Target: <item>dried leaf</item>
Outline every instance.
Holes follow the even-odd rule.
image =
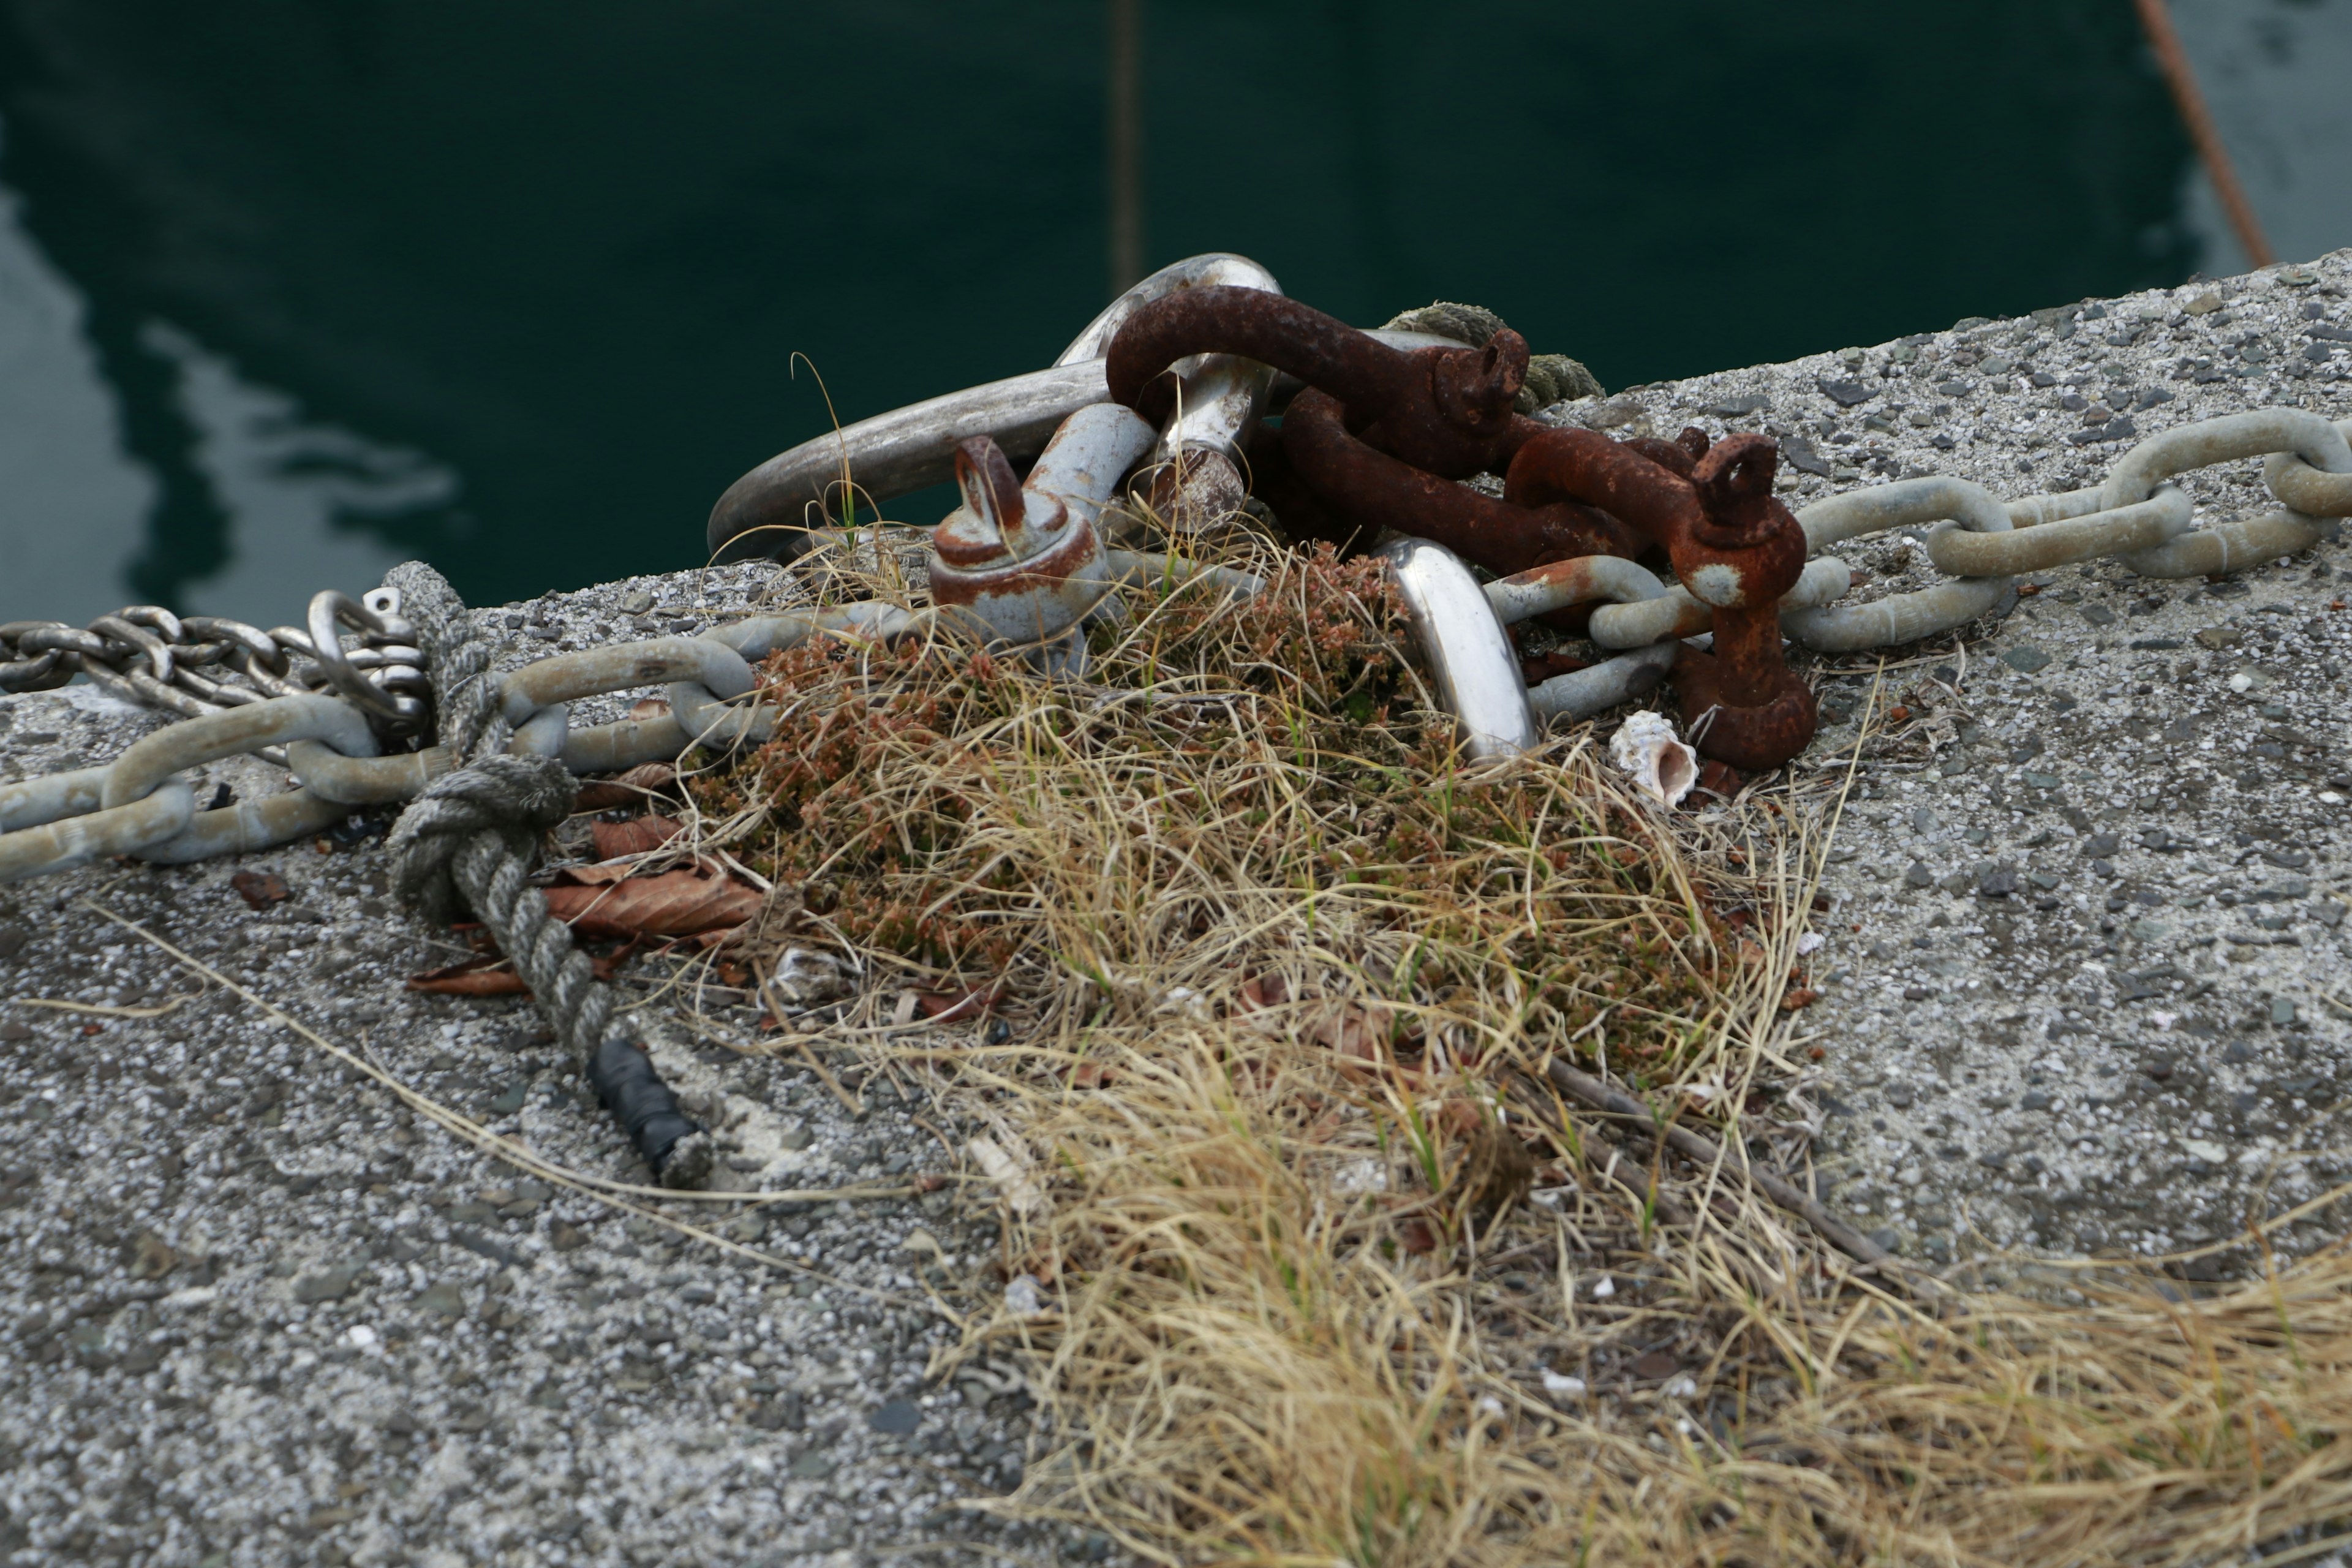
[[[1002,980],[994,980],[984,985],[972,987],[958,992],[912,992],[916,1009],[925,1017],[935,1021],[952,1022],[978,1016],[995,1005],[1002,988]]]
[[[290,898],[290,889],[277,873],[246,870],[236,873],[230,879],[232,888],[244,899],[250,908],[258,910]]]
[[[1326,1010],[1313,1022],[1307,1037],[1347,1058],[1373,1064],[1382,1059],[1391,1037],[1390,1010],[1343,1000]]]
[[[1819,999],[1819,991],[1811,988],[1795,987],[1786,992],[1780,1005],[1782,1011],[1790,1012],[1801,1010]]]
[[[1279,973],[1250,978],[1239,988],[1234,1010],[1238,1013],[1256,1012],[1282,1005],[1289,1000],[1286,982]]]
[[[591,835],[599,860],[608,860],[646,853],[667,843],[682,830],[683,825],[676,819],[656,814],[615,823],[597,822],[591,824]]]
[[[582,784],[573,808],[575,812],[591,812],[617,809],[644,804],[651,795],[670,792],[676,784],[676,768],[668,763],[655,762],[641,764],[607,780],[593,781]],[[633,712],[632,717],[641,718],[648,716]]]
[[[599,886],[568,871],[565,881],[543,890],[551,913],[572,925],[576,935],[584,937],[689,936],[739,926],[757,913],[763,899],[760,891],[730,877],[710,875],[699,868],[676,870],[651,877],[627,878]]]

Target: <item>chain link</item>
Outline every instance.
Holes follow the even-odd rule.
[[[424,726],[428,689],[415,635],[388,587],[354,601],[331,591],[313,598],[306,629],[272,627],[134,605],[81,627],[37,620],[0,625],[0,691],[49,690],[80,674],[123,700],[184,715],[190,721],[143,738],[110,763],[0,787],[0,883],[121,855],[168,864],[259,848],[323,830],[358,805],[407,801],[457,764],[447,747],[378,753]],[[1783,632],[1819,652],[1857,651],[1953,631],[1995,610],[2018,573],[2110,557],[2148,576],[2221,575],[2312,547],[2329,520],[2352,513],[2352,419],[2336,425],[2300,409],[2269,408],[2176,426],[2131,448],[2100,486],[2004,503],[1982,486],[1948,476],[1907,479],[1832,496],[1797,513],[1816,559],[1781,605]],[[498,686],[498,714],[514,731],[510,751],[553,757],[574,774],[616,771],[707,743],[730,747],[766,740],[773,712],[749,703],[758,660],[818,637],[886,643],[927,626],[929,614],[869,602],[748,618],[704,632],[560,654],[509,673]],[[1497,616],[1590,598],[1612,598],[1591,619],[1596,642],[1635,649],[1706,630],[1706,606],[1630,563],[1602,557],[1575,583],[1489,586]],[[1947,581],[1864,604],[1840,603],[1852,572],[1824,550],[1857,537],[1930,522],[1925,549]],[[2194,468],[2257,458],[2281,510],[2197,529],[2189,495],[2170,480]],[[246,752],[289,766],[298,788],[222,809],[198,811],[184,770]],[[667,688],[667,713],[574,729],[568,710],[575,700],[648,686]],[[1203,568],[1115,551],[1113,576],[1171,584]],[[1236,587],[1255,580],[1205,568]]]

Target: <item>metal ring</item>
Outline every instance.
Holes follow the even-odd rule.
[[[1907,642],[1963,626],[1989,612],[2011,586],[2007,576],[1958,578],[1863,605],[1838,605],[1783,613],[1782,631],[1817,651],[1850,651]],[[1811,505],[1796,514],[1813,550],[1868,533],[1915,523],[1952,520],[1979,533],[2005,534],[2013,527],[2008,509],[1981,486],[1945,476],[1930,476],[1846,493]]]
[[[1460,743],[1474,759],[1512,757],[1535,746],[1540,739],[1516,657],[1481,585],[1458,557],[1434,542],[1408,536],[1381,550],[1436,681],[1439,702],[1454,717]]]
[[[168,684],[173,678],[174,663],[172,647],[152,630],[113,615],[98,616],[87,627],[91,633],[110,641],[126,645],[147,657],[155,680]]]
[[[404,724],[422,720],[424,705],[415,700],[397,697],[371,682],[352,663],[341,647],[338,622],[383,636],[387,630],[383,617],[372,608],[333,589],[316,594],[310,604],[307,626],[310,655],[338,692],[364,710],[384,720]]]

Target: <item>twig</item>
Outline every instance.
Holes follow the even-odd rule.
[[[46,1008],[72,1013],[131,1019],[151,1019],[169,1015],[202,993],[176,995],[161,1006],[141,1007],[87,1004],[45,998],[20,998],[16,1005]]]
[[[1661,1127],[1650,1107],[1612,1089],[1596,1078],[1555,1059],[1545,1069],[1553,1085],[1591,1108],[1625,1119],[1663,1139],[1669,1147],[1705,1166],[1743,1168],[1753,1184],[1780,1206],[1801,1217],[1833,1246],[1864,1264],[1883,1267],[1897,1262],[1892,1254],[1829,1212],[1818,1201],[1783,1179],[1751,1165],[1733,1167],[1723,1148],[1712,1141],[1670,1121]]]

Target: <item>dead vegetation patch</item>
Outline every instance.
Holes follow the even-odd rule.
[[[1225,543],[1271,586],[1246,602],[1203,585],[1136,588],[1093,634],[1087,678],[1048,682],[1017,658],[944,639],[809,646],[770,661],[762,695],[782,716],[766,747],[688,778],[688,818],[778,892],[743,958],[756,970],[789,942],[830,946],[864,977],[841,1026],[784,1035],[931,1075],[987,1134],[967,1151],[1007,1218],[1004,1296],[969,1316],[962,1353],[1020,1352],[1054,1437],[1004,1510],[1086,1523],[1150,1561],[1308,1564],[2199,1563],[2281,1540],[2344,1511],[2352,1465],[2335,1434],[2352,1407],[2350,1264],[2339,1250],[2193,1299],[2125,1270],[2071,1278],[2034,1293],[1968,1292],[1856,1268],[1748,1184],[1741,1161],[1805,1184],[1821,1111],[1806,1086],[1801,947],[1826,831],[1813,805],[1784,791],[1673,816],[1628,797],[1582,731],[1511,763],[1475,768],[1457,754],[1376,567]],[[1647,1127],[1564,1104],[1547,1085],[1553,1060],[1604,1076],[1652,1109]],[[1705,1131],[1727,1159],[1700,1167],[1650,1136],[1670,1120]],[[905,592],[832,561],[829,595]]]

